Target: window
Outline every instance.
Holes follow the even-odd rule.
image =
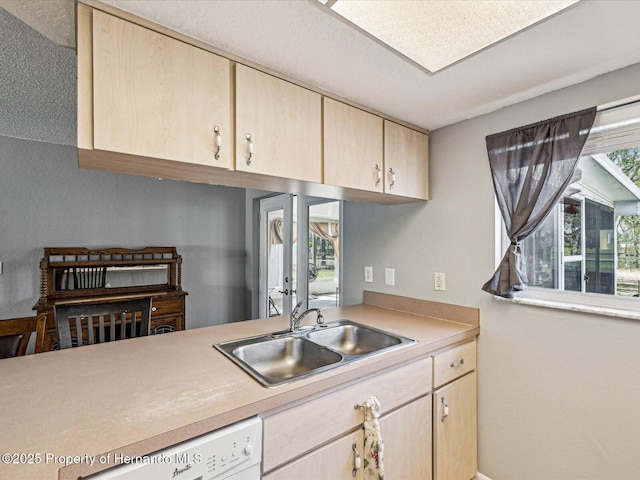
[[[577,304],[600,305],[615,309],[636,310],[640,304],[631,306],[626,302],[640,296],[640,103],[638,98],[620,107],[605,109],[598,113],[572,182],[561,200],[535,232],[521,243],[528,288],[517,296],[516,301],[530,299],[566,302],[573,307]],[[554,291],[565,296],[559,298]],[[600,294],[595,297],[583,294]]]

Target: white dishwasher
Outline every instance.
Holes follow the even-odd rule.
[[[84,478],[94,480],[226,480],[260,480],[262,447],[262,421],[258,417],[254,417],[162,450],[146,456],[134,457],[117,456],[115,460],[126,463]]]

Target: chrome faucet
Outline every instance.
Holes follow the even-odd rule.
[[[295,332],[299,331],[301,322],[305,316],[312,312],[316,312],[317,316],[317,324],[324,324],[324,319],[321,308],[314,308],[308,309],[301,313],[299,313],[299,309],[305,302],[305,300],[302,300],[295,306],[290,316],[290,331]]]

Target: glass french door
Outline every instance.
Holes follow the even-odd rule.
[[[341,225],[341,201],[312,197],[300,197],[298,207],[298,236],[307,240],[306,248],[301,247],[303,242],[299,242],[298,255],[298,263],[301,267],[298,276],[298,298],[306,300],[307,308],[326,308],[339,306],[340,300],[341,271],[340,267]]]
[[[293,261],[295,257],[295,246],[293,230],[295,208],[294,204],[295,196],[286,194],[267,198],[260,201],[260,257],[259,280],[259,314],[261,318],[282,315],[290,314],[296,297],[296,284],[293,275],[294,268]]]
[[[338,306],[340,299],[340,248],[341,202],[321,198],[283,194],[260,200],[259,305],[258,313],[260,318],[290,314],[293,306],[300,300],[305,300],[304,308],[325,308]]]

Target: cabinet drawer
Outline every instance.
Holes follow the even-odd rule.
[[[152,317],[163,315],[172,314],[183,314],[183,299],[176,299],[168,300],[166,299],[160,300],[152,299]]]
[[[363,409],[355,409],[354,405],[363,403],[368,397],[375,395],[380,399],[382,414],[425,394],[431,390],[431,377],[432,361],[430,357],[403,366],[382,374],[368,378],[358,383],[354,384],[265,418],[263,423],[264,435],[263,468],[265,472],[270,470],[297,456],[309,451],[315,447],[352,429],[363,423]]]
[[[434,355],[434,379],[433,383],[436,388],[476,369],[476,340],[452,348]]]

